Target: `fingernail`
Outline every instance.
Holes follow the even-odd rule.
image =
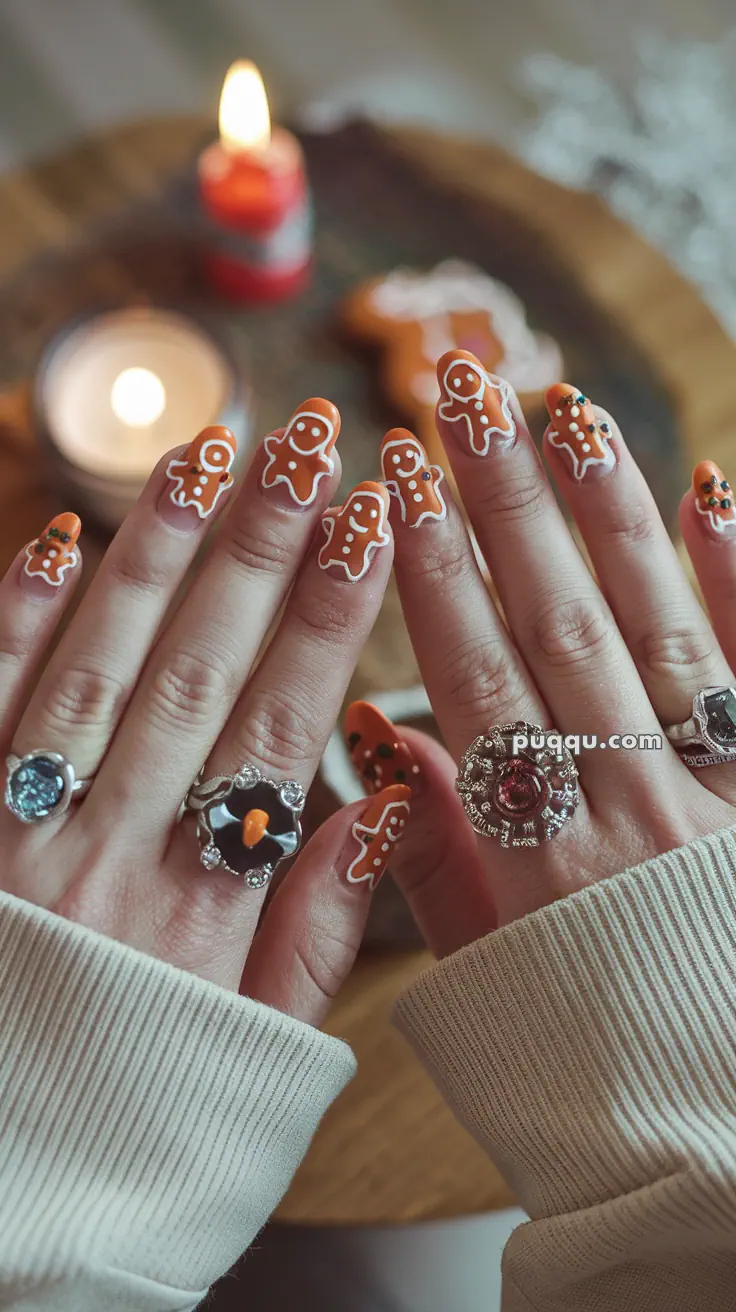
[[[349,495],[343,506],[329,510],[322,516],[322,526],[327,539],[318,553],[318,564],[323,570],[332,569],[341,574],[350,582],[357,582],[365,575],[376,552],[391,542],[390,534],[386,530],[390,500],[388,490],[381,483],[366,481],[357,485]]]
[[[437,372],[441,395],[438,411],[441,420],[450,426],[465,451],[478,456],[486,456],[493,445],[510,445],[516,437],[517,429],[511,408],[511,390],[505,380],[488,373],[474,355],[464,350],[447,351],[438,361]]]
[[[447,508],[439,487],[445,475],[439,466],[429,464],[424,447],[412,433],[402,428],[393,428],[383,438],[380,454],[383,479],[390,493],[396,497],[400,506],[402,522],[414,529],[429,520],[441,521],[447,518]]]
[[[264,440],[264,448],[267,458],[261,479],[263,489],[282,488],[287,503],[304,509],[315,501],[320,480],[334,474],[335,462],[331,453],[340,432],[340,416],[336,406],[322,398],[309,398],[295,411],[283,433],[269,434]]]
[[[359,820],[351,826],[351,851],[355,853],[346,871],[346,882],[355,884],[366,882],[370,890],[374,889],[385,872],[392,853],[403,832],[410,813],[411,788],[401,785],[395,785],[385,789],[374,797]]]
[[[706,460],[696,464],[693,473],[693,490],[697,512],[703,517],[708,530],[718,538],[730,537],[736,534],[736,514],[732,489],[719,467],[714,462]]]
[[[80,558],[76,545],[82,527],[80,518],[72,512],[65,512],[54,517],[40,536],[25,547],[26,559],[23,570],[24,575],[33,578],[43,579],[46,584],[55,589],[60,587],[69,571],[78,565]]]
[[[223,494],[232,486],[234,480],[231,471],[236,453],[236,440],[232,432],[224,426],[211,426],[202,430],[192,442],[183,456],[171,460],[166,470],[169,481],[161,506],[163,517],[175,527],[183,531],[195,530],[200,522],[211,515]],[[175,507],[175,513],[171,513],[170,506]]]
[[[399,784],[414,786],[420,771],[407,744],[400,738],[394,725],[379,709],[369,702],[360,700],[352,703],[347,709],[344,722],[344,731],[353,766],[360,777],[366,793],[378,793],[387,786]]]
[[[564,383],[558,383],[547,390],[545,399],[551,422],[548,436],[551,446],[564,453],[572,475],[576,481],[581,481],[590,470],[611,471],[616,463],[615,455],[609,444],[611,434],[610,425],[605,421],[600,420],[590,400],[576,388]]]

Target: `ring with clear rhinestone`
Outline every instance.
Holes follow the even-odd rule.
[[[72,763],[61,754],[39,748],[21,757],[11,753],[6,759],[7,776],[4,799],[6,806],[15,817],[24,823],[33,824],[61,816],[68,808],[72,800],[81,800],[91,786],[91,780],[78,780]]]
[[[579,802],[578,773],[572,753],[559,742],[559,736],[522,721],[493,727],[475,739],[461,759],[456,786],[473,829],[478,833],[499,840],[502,847],[534,847],[552,838],[573,815]]]
[[[278,864],[298,851],[302,837],[299,819],[304,808],[305,794],[301,785],[293,780],[276,782],[264,776],[256,766],[245,764],[231,776],[220,776],[195,782],[186,799],[186,809],[196,814],[201,864],[208,870],[222,869],[237,877],[242,877],[249,888],[262,888],[269,882]]]

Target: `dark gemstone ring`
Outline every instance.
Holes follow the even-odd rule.
[[[300,784],[292,780],[276,782],[266,777],[254,766],[245,764],[233,775],[195,781],[186,799],[186,809],[196,813],[201,864],[208,870],[222,869],[237,877],[242,877],[249,888],[261,888],[267,884],[279,863],[297,852],[302,837],[299,819],[305,803],[305,793]]]
[[[503,847],[534,847],[552,838],[573,815],[579,802],[578,771],[570,750],[559,743],[559,737],[526,722],[520,721],[491,728],[472,743],[461,759],[456,786],[473,829],[481,835],[497,839]]]
[[[91,780],[79,780],[70,761],[61,754],[43,749],[38,749],[20,757],[11,753],[6,759],[7,777],[5,792],[5,804],[12,814],[25,824],[37,823],[61,816],[68,808],[72,800],[81,800],[91,786]]]
[[[691,716],[687,721],[665,728],[666,736],[688,766],[699,768],[721,763],[736,761],[736,686],[702,688],[694,697]]]

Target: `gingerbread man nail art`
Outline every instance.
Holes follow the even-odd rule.
[[[697,511],[706,521],[713,533],[720,537],[736,535],[736,513],[732,488],[715,462],[706,460],[698,463],[693,472],[693,489]]]
[[[348,883],[368,882],[369,889],[373,890],[386,869],[392,851],[402,835],[409,817],[411,789],[402,785],[394,785],[377,794],[359,821],[353,824],[351,832],[360,849],[345,872]]]
[[[63,583],[66,573],[78,564],[80,556],[76,546],[81,530],[81,521],[75,513],[67,512],[55,517],[40,536],[25,547],[26,557],[24,568],[25,575],[42,577],[49,586],[57,588]]]
[[[318,554],[318,564],[323,570],[335,565],[342,568],[350,582],[358,582],[366,572],[376,551],[391,541],[386,529],[389,505],[389,494],[383,484],[367,481],[357,485],[342,507],[326,512],[321,523],[328,538]]]
[[[294,413],[282,435],[270,434],[263,440],[268,459],[262,475],[262,486],[267,489],[283,483],[295,504],[304,508],[314,502],[320,480],[334,472],[335,463],[330,454],[340,433],[340,416],[336,406],[322,398],[310,398]]]
[[[174,505],[181,508],[194,506],[201,520],[207,518],[213,511],[222,494],[233,485],[231,470],[236,454],[236,440],[232,432],[224,426],[210,426],[201,431],[191,444],[183,457],[171,460],[167,468],[167,475],[172,482],[170,498]]]
[[[447,423],[458,425],[461,436],[467,442],[472,453],[479,456],[487,456],[494,438],[502,442],[511,442],[516,436],[516,426],[510,407],[510,387],[504,380],[488,373],[473,354],[463,350],[446,352],[438,362],[437,373],[442,398],[438,409],[439,417]]]
[[[567,453],[575,481],[581,481],[589,469],[596,467],[609,470],[615,466],[615,456],[609,444],[611,428],[608,422],[599,418],[590,400],[577,389],[567,384],[561,383],[549,388],[546,394],[546,403],[552,424],[547,433],[552,446]]]
[[[367,701],[355,701],[347,708],[344,724],[344,730],[353,765],[367,793],[377,793],[389,785],[413,783],[419,774],[419,768],[407,744],[400,738],[394,725],[377,707]]]
[[[447,515],[446,505],[439,486],[444,476],[442,469],[435,465],[430,465],[424,448],[415,436],[406,429],[396,428],[389,431],[384,437],[381,448],[381,462],[383,478],[389,491],[396,497],[400,505],[402,521],[412,528],[419,527],[426,519],[445,520]]]

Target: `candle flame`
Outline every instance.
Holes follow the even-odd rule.
[[[160,417],[166,407],[166,395],[164,386],[156,374],[146,368],[132,367],[122,371],[115,380],[111,392],[111,406],[117,418],[129,427],[141,428],[150,426]]]
[[[260,73],[252,61],[240,60],[232,64],[226,75],[221,96],[219,110],[219,128],[221,144],[229,153],[263,149],[269,145],[271,134],[270,116],[267,97]]]

